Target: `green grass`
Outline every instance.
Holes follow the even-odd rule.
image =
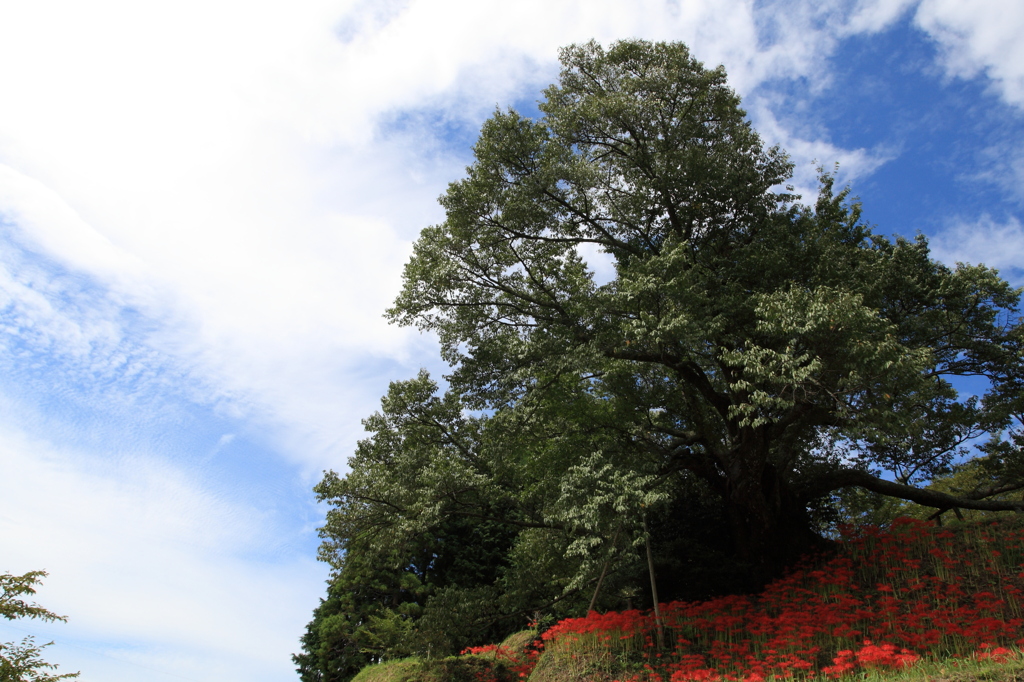
[[[351,682],[478,682],[482,679],[497,682],[518,682],[518,679],[504,663],[485,656],[468,655],[447,657],[440,659],[423,659],[414,657],[380,663],[365,667]]]
[[[852,676],[843,679],[848,680],[865,680],[871,682],[1024,682],[1024,660],[1018,651],[1018,658],[1004,663],[997,663],[990,660],[982,661],[971,659],[924,660],[902,671],[874,671],[858,677]]]
[[[501,648],[518,653],[522,653],[526,650],[527,646],[533,642],[538,636],[537,630],[533,629],[528,629],[513,634],[507,637],[500,645]]]
[[[420,659],[413,657],[366,666],[353,678],[351,682],[409,682],[414,679],[420,665]]]

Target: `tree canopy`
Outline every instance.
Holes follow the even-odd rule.
[[[1024,488],[1021,418],[1024,413],[1024,338],[1017,313],[1020,293],[985,265],[946,266],[931,257],[925,237],[887,239],[862,220],[860,205],[823,170],[816,202],[805,206],[787,185],[793,167],[782,150],[762,144],[720,68],[706,70],[682,44],[621,41],[606,49],[595,43],[565,48],[559,82],[546,89],[537,119],[499,110],[484,124],[465,178],[452,183],[441,199],[447,219],[421,232],[389,319],[436,334],[452,371],[443,395],[427,374],[392,385],[344,477],[329,471],[316,492],[330,503],[323,552],[341,580],[355,555],[405,551],[403,566],[430,570],[404,550],[419,543],[427,557],[442,557],[447,524],[490,525],[501,539],[477,577],[426,589],[420,601],[428,612],[434,599],[466,608],[472,594],[491,594],[475,618],[484,623],[631,601],[644,572],[638,547],[648,542],[669,598],[704,590],[754,589],[816,544],[851,490],[906,500],[938,509],[1022,510],[1024,502],[1008,494]],[[965,462],[986,472],[974,489],[941,491],[927,486]],[[587,261],[597,253],[613,261],[614,277],[601,283]],[[957,377],[981,378],[982,396],[962,396]],[[716,579],[700,579],[711,565],[718,568]]]

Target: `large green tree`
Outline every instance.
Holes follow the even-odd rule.
[[[720,69],[705,69],[682,44],[622,41],[607,49],[593,43],[563,49],[560,81],[546,90],[535,120],[511,110],[497,112],[484,124],[465,178],[451,184],[441,199],[447,219],[422,231],[389,316],[439,336],[443,356],[453,366],[444,392],[426,375],[392,385],[345,475],[329,472],[316,491],[330,505],[322,555],[336,567],[335,579],[361,581],[346,557],[367,552],[406,557],[397,566],[427,566],[401,548],[416,547],[442,558],[447,537],[466,555],[490,547],[484,570],[456,579],[451,567],[436,560],[421,612],[404,615],[408,641],[431,639],[426,634],[464,627],[461,644],[532,615],[576,615],[596,605],[609,608],[651,604],[649,585],[659,583],[661,598],[695,598],[721,590],[754,589],[821,540],[821,530],[841,512],[889,497],[940,509],[1024,510],[1024,335],[1017,315],[1020,292],[983,265],[949,267],[931,259],[926,240],[876,235],[846,191],[835,192],[832,177],[823,171],[820,192],[810,207],[785,187],[793,167],[780,149],[764,147]],[[972,489],[928,488],[965,458],[983,471]],[[450,533],[453,527],[486,529],[501,540],[489,544]],[[986,387],[982,396],[960,396],[954,382],[965,376]],[[613,274],[601,282],[587,258],[612,261]]]

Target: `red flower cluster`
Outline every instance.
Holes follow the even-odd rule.
[[[480,655],[489,657],[497,661],[503,661],[509,669],[521,679],[527,678],[534,668],[543,646],[530,643],[523,651],[519,651],[499,645],[493,644],[467,648],[461,651],[461,655]],[[489,679],[480,679],[479,682],[494,682]]]
[[[733,596],[693,603],[675,602],[661,606],[668,650],[657,652],[654,642],[655,623],[652,613],[636,611],[614,612],[561,621],[542,635],[546,645],[566,652],[601,649],[614,655],[639,651],[646,659],[644,679],[675,682],[727,680],[762,680],[771,675],[788,678],[823,674],[833,678],[871,668],[903,668],[925,655],[966,655],[981,651],[978,656],[1004,661],[1010,651],[990,643],[1023,643],[1024,608],[1024,531],[1007,523],[995,523],[963,528],[955,533],[918,521],[903,518],[884,531],[875,529],[846,530],[844,553],[822,564],[809,561],[755,597]]]
[[[998,647],[992,648],[991,644],[986,643],[981,645],[982,650],[974,656],[979,660],[991,660],[996,663],[1004,663],[1017,657],[1016,653],[1004,647]]]
[[[856,669],[858,665],[864,669],[881,668],[901,668],[919,661],[921,657],[905,648],[899,649],[892,644],[876,645],[869,640],[865,640],[864,645],[856,652],[852,650],[841,650],[833,660],[833,665],[822,668],[821,672],[834,677],[839,677]]]

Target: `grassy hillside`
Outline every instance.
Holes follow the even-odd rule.
[[[1024,640],[1024,526],[1015,518],[942,528],[912,519],[899,520],[889,530],[863,529],[848,533],[837,556],[812,558],[758,595],[725,597],[702,602],[661,604],[661,619],[647,611],[612,612],[561,621],[542,633],[524,632],[499,645],[475,648],[462,656],[431,661],[411,659],[367,668],[355,682],[420,682],[528,680],[532,682],[684,682],[710,680],[827,679],[944,680],[1024,680],[1024,666],[1019,649]]]

